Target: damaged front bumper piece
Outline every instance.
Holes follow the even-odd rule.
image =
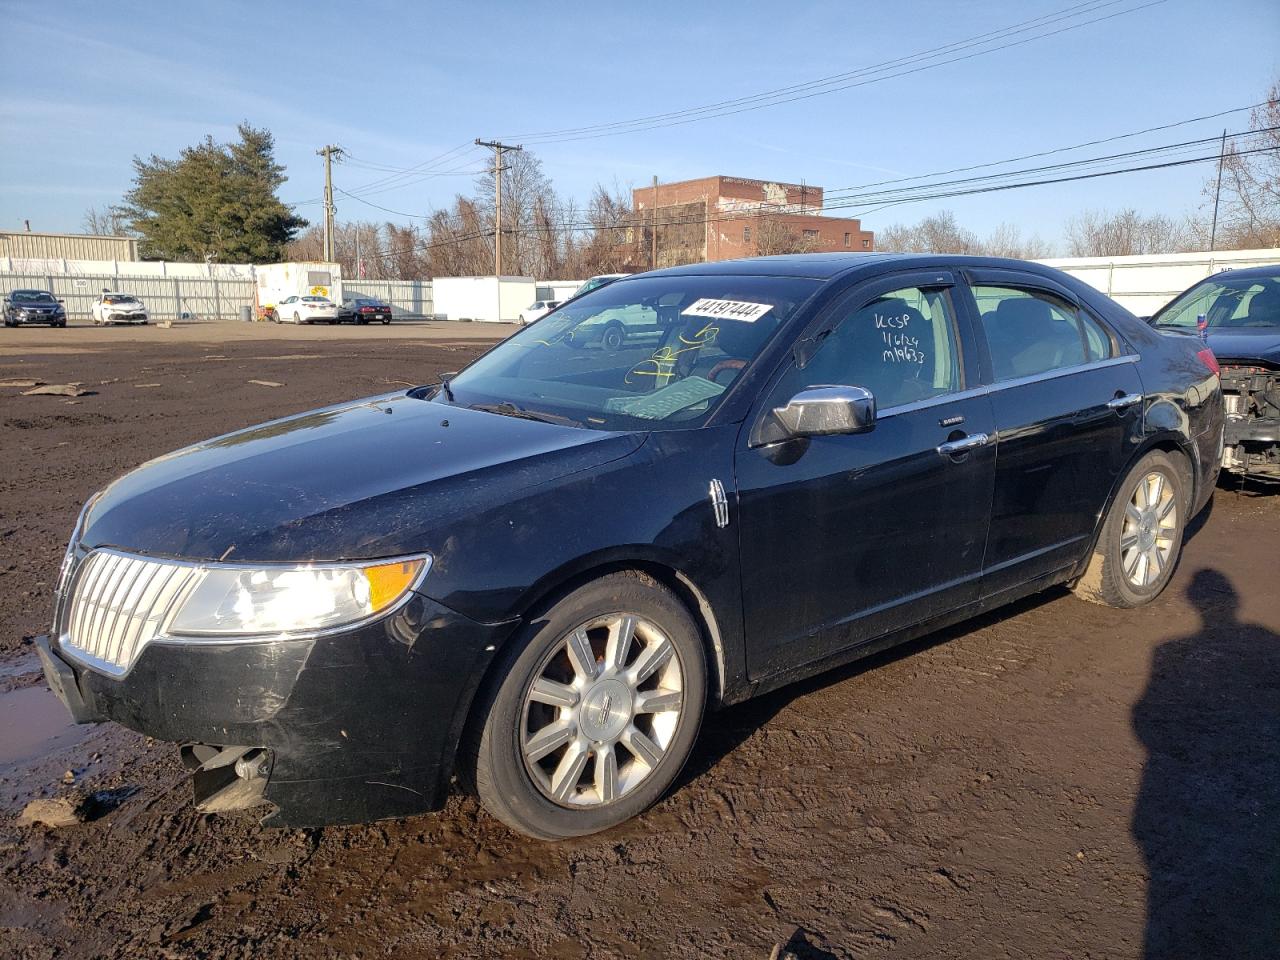
[[[438,809],[449,794],[455,753],[474,694],[493,655],[517,624],[486,624],[473,621],[418,593],[388,617],[347,630],[314,637],[211,643],[152,642],[121,676],[98,670],[61,647],[56,636],[35,639],[47,682],[78,723],[112,720],[151,737],[180,744],[183,763],[191,770],[195,803],[205,813],[262,807],[264,825],[300,827],[404,817]]]

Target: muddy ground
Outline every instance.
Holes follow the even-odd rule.
[[[1175,580],[1160,600],[1138,611],[1106,610],[1057,591],[873,660],[708,717],[696,754],[671,795],[641,819],[605,835],[549,846],[514,836],[460,796],[440,815],[363,827],[266,832],[244,818],[196,815],[173,748],[110,726],[71,728],[39,680],[27,638],[46,627],[52,580],[79,503],[115,475],[164,450],[281,413],[433,379],[482,347],[462,333],[398,330],[246,332],[229,325],[167,338],[160,332],[7,331],[0,343],[0,375],[80,382],[94,393],[73,404],[0,387],[0,955],[24,957],[764,957],[783,940],[802,958],[1276,957],[1280,942],[1280,497],[1222,487],[1194,532]],[[89,822],[57,830],[18,827],[15,814],[33,797],[94,795]]]

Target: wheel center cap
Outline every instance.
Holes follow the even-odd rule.
[[[609,741],[619,736],[631,719],[633,703],[631,691],[626,683],[614,678],[598,680],[588,690],[583,698],[580,723],[582,732],[595,741]]]

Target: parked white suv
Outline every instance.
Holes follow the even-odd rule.
[[[276,305],[274,319],[278,322],[308,323],[321,322],[333,324],[338,322],[339,307],[325,296],[298,296],[294,295],[282,300]]]
[[[104,292],[94,300],[91,309],[91,314],[94,325],[106,325],[119,323],[146,324],[149,320],[149,314],[143,303],[133,295],[116,292]]]

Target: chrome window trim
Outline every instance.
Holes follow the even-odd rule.
[[[1122,364],[1137,363],[1140,359],[1139,354],[1126,354],[1121,356],[1047,371],[1041,373],[994,383],[885,408],[877,414],[877,420],[953,402],[991,394],[1018,387],[1051,380],[1097,369],[1102,369]]]

